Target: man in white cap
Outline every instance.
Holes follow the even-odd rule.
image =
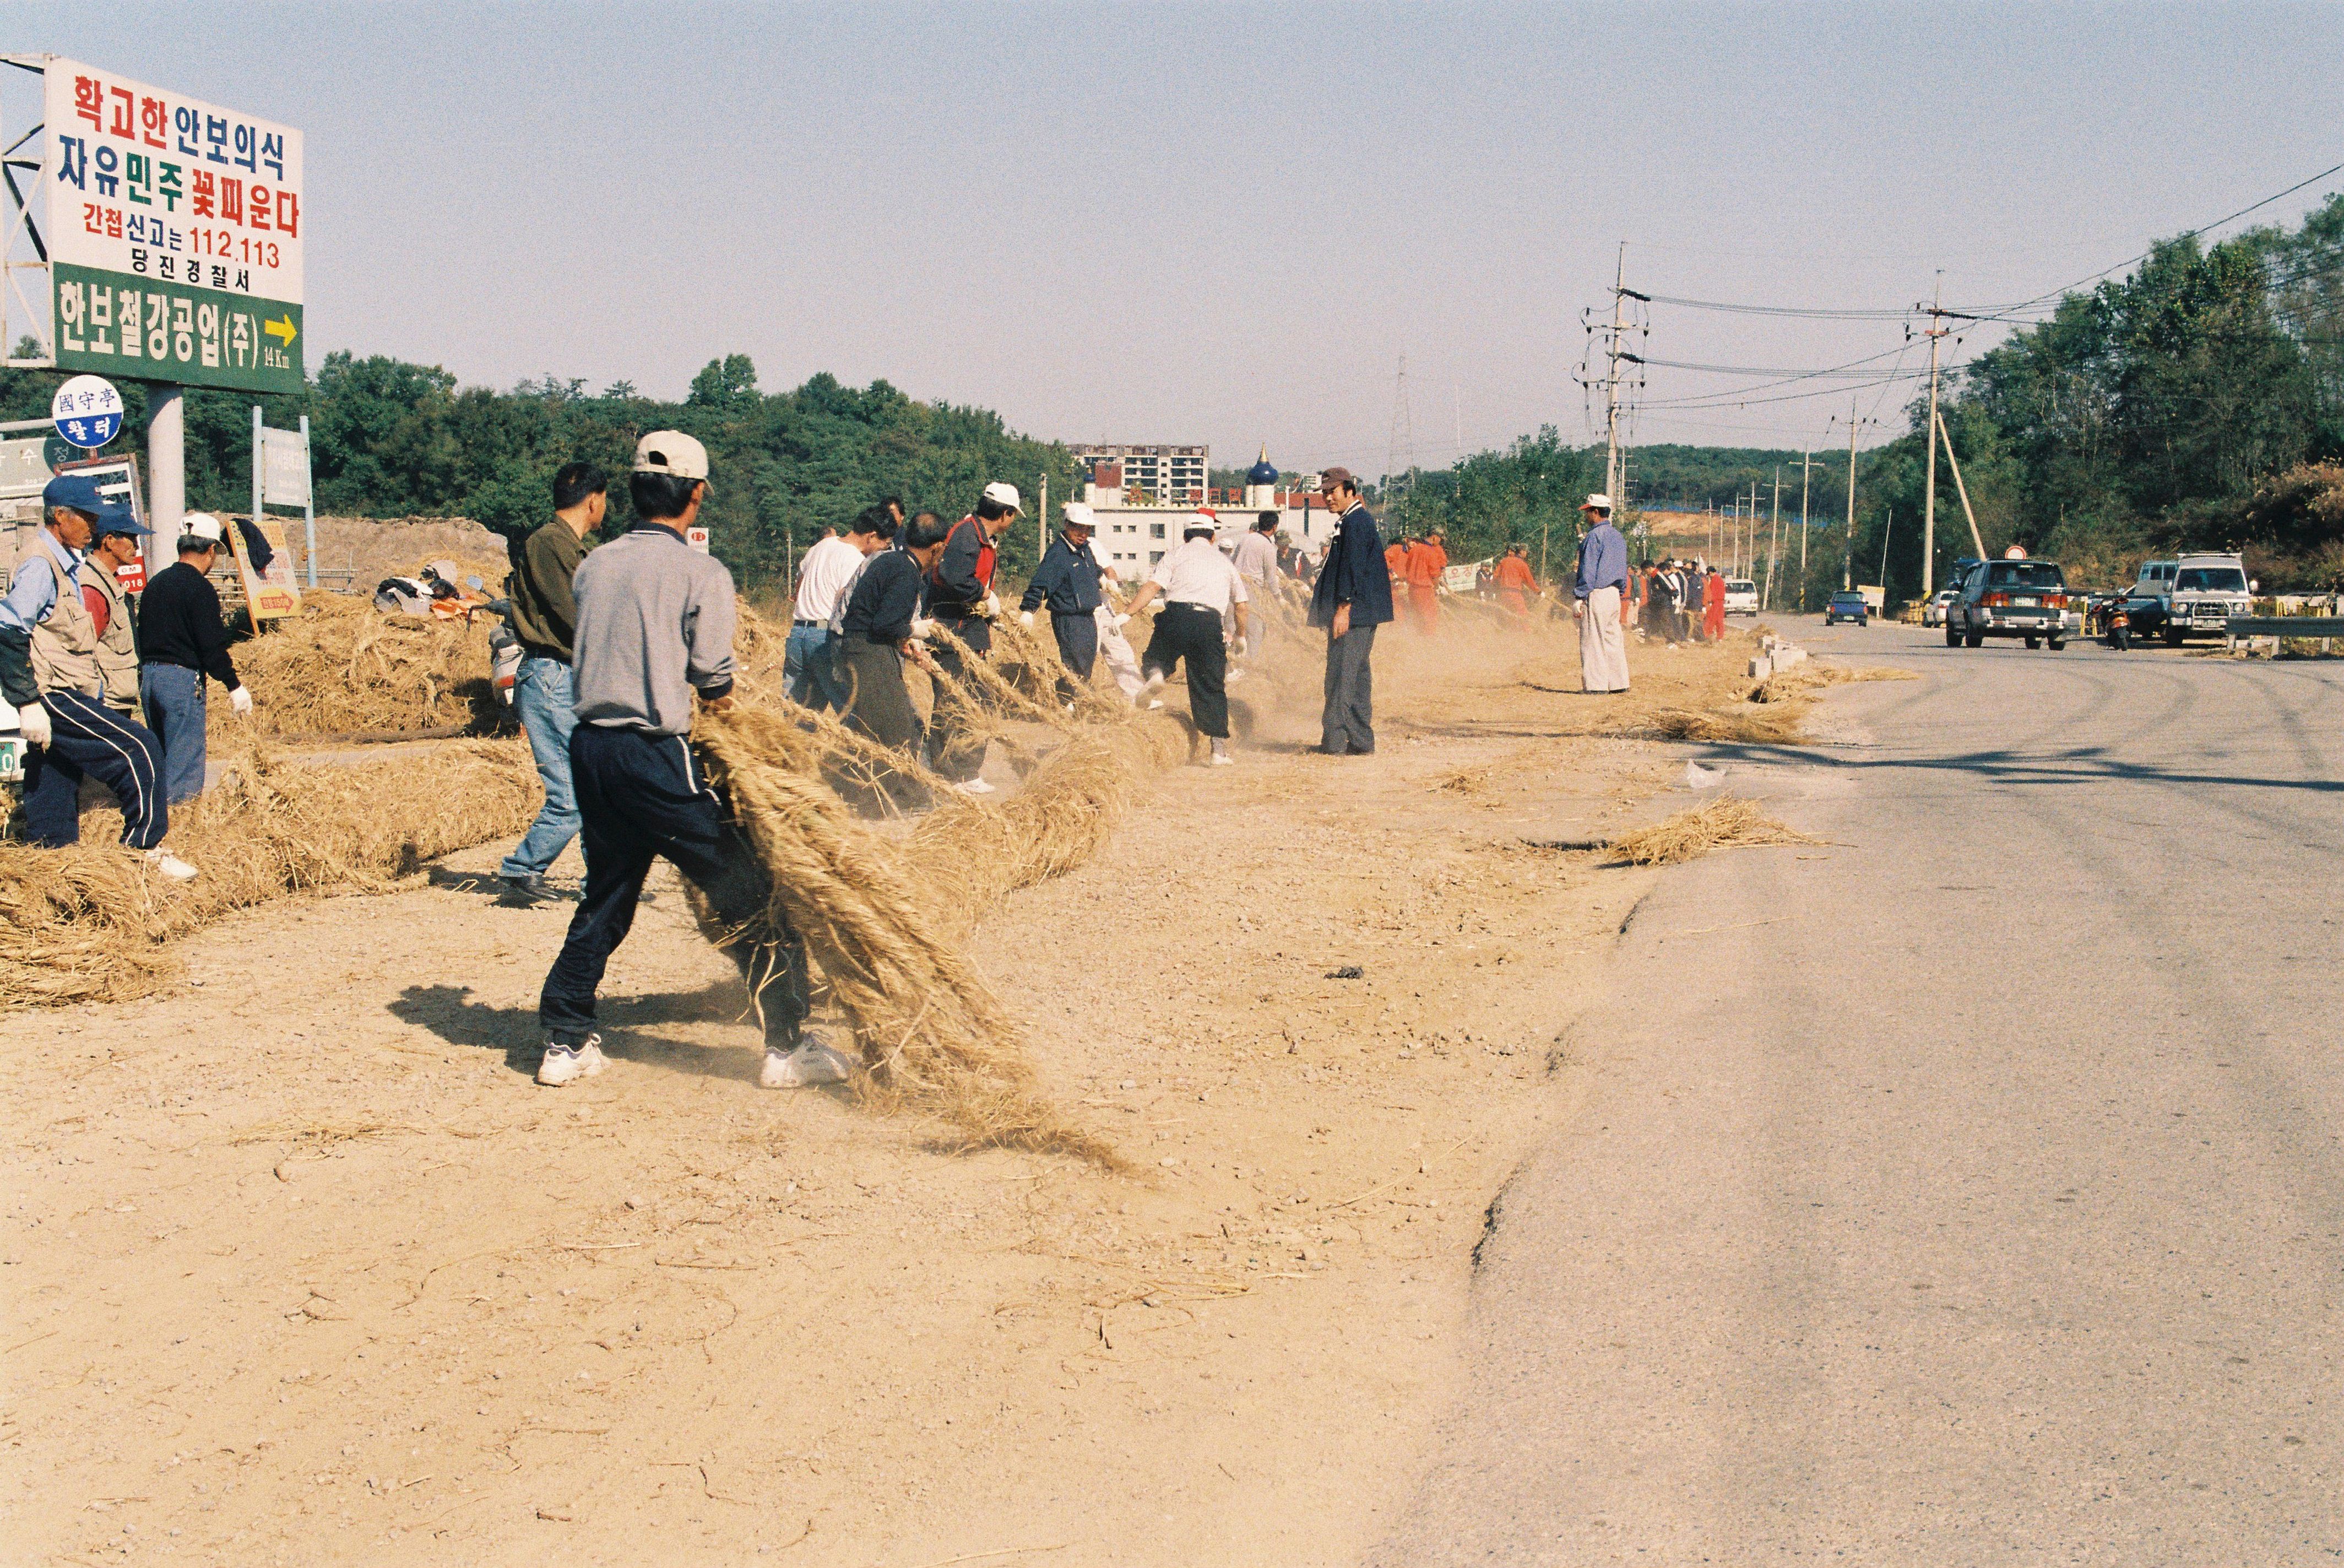
[[[1590,494],[1581,509],[1590,525],[1581,542],[1573,590],[1573,612],[1578,622],[1583,690],[1591,693],[1626,692],[1630,684],[1621,616],[1621,600],[1626,585],[1627,552],[1623,536],[1611,520],[1612,500],[1606,493]]]
[[[1046,605],[1060,657],[1073,679],[1087,685],[1100,649],[1096,612],[1103,603],[1100,566],[1089,546],[1096,526],[1093,508],[1077,501],[1064,504],[1062,533],[1043,556],[1020,602],[1022,625],[1032,628],[1036,611]],[[1071,689],[1060,694],[1070,703],[1076,695]]]
[[[999,537],[1010,528],[1020,511],[1020,495],[1014,485],[998,481],[985,485],[973,513],[963,517],[948,532],[942,555],[928,579],[927,616],[980,657],[991,649],[990,623],[1001,607],[993,588]],[[985,795],[994,790],[980,775],[987,744],[978,734],[960,651],[940,642],[933,648],[933,659],[949,679],[938,685],[927,738],[928,765],[963,793]]]
[[[138,642],[142,666],[141,693],[146,722],[163,749],[165,798],[174,806],[201,794],[205,783],[207,758],[207,678],[222,685],[236,713],[249,713],[253,701],[234,669],[218,594],[208,577],[221,549],[225,530],[217,517],[197,511],[184,515],[177,541],[177,561],[152,576],[142,596]]]
[[[732,705],[736,604],[727,568],[686,542],[707,492],[708,456],[699,440],[678,431],[652,431],[640,440],[629,483],[636,526],[584,558],[572,582],[577,606],[572,645],[576,724],[569,747],[588,871],[579,907],[541,991],[540,1010],[548,1042],[536,1080],[557,1087],[600,1072],[606,1064],[595,1028],[596,994],[611,955],[628,934],[652,861],[664,856],[704,895],[709,908],[702,927],[740,966],[763,1024],[767,1049],[761,1082],[771,1088],[844,1080],[847,1062],[801,1027],[810,1007],[804,944],[789,929],[770,951],[743,938],[769,914],[772,876],[701,771],[687,740],[696,705],[719,713]]]

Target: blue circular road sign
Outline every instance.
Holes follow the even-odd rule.
[[[96,449],[107,443],[119,432],[124,418],[124,402],[116,386],[96,375],[78,375],[66,381],[53,399],[53,420],[59,435],[72,444],[82,449]]]

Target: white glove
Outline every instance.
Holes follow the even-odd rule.
[[[1113,617],[1113,624],[1118,630],[1128,624],[1132,617],[1127,613],[1119,613]]]
[[[53,739],[50,715],[42,704],[37,702],[17,709],[17,718],[20,730],[25,741],[31,745],[46,748]]]
[[[235,713],[240,715],[249,714],[253,708],[253,701],[248,689],[241,684],[229,693],[230,706]]]
[[[910,635],[914,640],[925,641],[931,634],[935,626],[934,620],[924,617],[914,617],[910,624]]]
[[[982,606],[982,613],[988,618],[996,618],[1000,612],[1000,605],[996,592],[988,592]]]
[[[1021,612],[1020,622],[1022,628],[1029,631],[1034,627],[1035,616],[1031,611]]]
[[[1237,657],[1245,657],[1249,650],[1249,640],[1244,636],[1238,636],[1231,644],[1231,653]]]

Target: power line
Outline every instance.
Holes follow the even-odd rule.
[[[2002,306],[1979,308],[1969,319],[1983,320],[2001,320],[2011,313],[2026,310],[2056,300],[2076,289],[2129,268],[2155,254],[2156,246],[2139,255],[2033,298]],[[2344,170],[2344,163],[2340,163],[2212,222],[2182,232],[2172,238],[2177,239],[2198,237],[2269,205]]]
[[[1914,313],[1908,309],[1881,309],[1855,308],[1843,309],[1763,306],[1702,300],[1655,294],[1649,297],[1652,302],[1685,308],[1730,313],[1805,319],[1844,320],[1897,320]]]
[[[1747,387],[1693,394],[1647,403],[1649,407],[1695,406],[1724,407],[1742,400],[1742,394],[1766,390],[1806,380],[1832,377],[1894,355],[1901,357],[1905,346],[1896,348],[1824,369],[1789,374],[1779,379],[1753,384]]]
[[[1864,377],[1874,373],[1856,369],[1830,369],[1810,370],[1798,368],[1771,368],[1718,365],[1653,359],[1647,359],[1640,361],[1649,366],[1681,369],[1704,373],[1769,376],[1799,379],[1831,376]]]

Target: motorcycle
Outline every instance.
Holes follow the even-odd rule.
[[[2130,641],[2130,618],[2127,602],[2119,598],[2109,605],[2104,613],[2106,645],[2112,650],[2122,651],[2128,649]]]

